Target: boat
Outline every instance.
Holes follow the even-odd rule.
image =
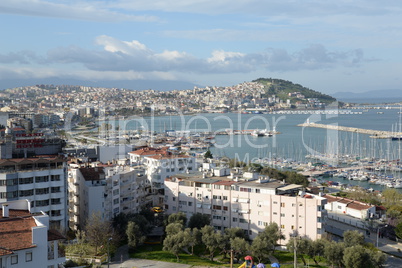
[[[261,137],[264,136],[264,133],[258,130],[255,130],[251,132],[251,136],[257,137]]]

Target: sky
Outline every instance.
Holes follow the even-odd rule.
[[[285,79],[328,94],[339,92],[358,92],[387,89],[402,89],[402,0],[379,1],[375,0],[302,0],[259,0],[48,0],[0,0],[0,90],[2,80],[13,81],[17,87],[19,82],[28,79],[46,82],[50,78],[58,77],[67,84],[70,80],[105,81],[111,83],[121,81],[151,81],[168,82],[183,90],[184,82],[202,86],[229,86],[263,77]]]

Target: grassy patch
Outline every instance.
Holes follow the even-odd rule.
[[[169,252],[162,250],[163,246],[161,245],[144,245],[140,247],[134,252],[130,254],[130,258],[137,258],[168,262],[177,263],[176,256]],[[213,262],[207,259],[199,257],[199,256],[182,253],[179,256],[179,263],[197,266],[210,266],[229,267],[229,264],[224,264],[216,262]]]
[[[278,260],[281,265],[281,268],[292,268],[294,267],[293,263],[294,259],[294,257],[293,253],[285,251],[276,251],[274,255]],[[309,257],[305,254],[304,257],[308,265],[308,267],[312,267],[323,268],[330,267],[324,262],[319,262],[319,265],[316,265],[314,261]],[[299,267],[303,267],[303,263],[300,257],[297,258],[298,265]]]

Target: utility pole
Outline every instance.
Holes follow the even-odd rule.
[[[296,237],[297,237],[295,234],[294,239],[294,268],[297,268],[297,251],[296,246],[297,248],[297,244]]]
[[[231,249],[230,252],[230,268],[233,268],[233,249]]]

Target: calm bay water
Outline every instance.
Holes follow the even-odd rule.
[[[234,158],[246,162],[264,158],[275,158],[290,159],[298,161],[306,161],[305,155],[326,155],[330,156],[343,155],[352,155],[363,158],[368,157],[374,157],[388,160],[401,159],[402,142],[388,139],[373,139],[368,135],[349,132],[340,132],[318,128],[302,127],[296,126],[307,121],[323,124],[336,124],[341,126],[388,131],[399,131],[400,121],[399,109],[366,110],[361,114],[315,114],[311,115],[299,114],[239,114],[235,113],[217,114],[205,114],[178,116],[166,116],[135,118],[124,120],[123,130],[152,130],[158,132],[162,132],[170,129],[178,131],[189,131],[193,133],[209,131],[223,131],[227,129],[241,130],[266,129],[279,131],[281,133],[270,137],[256,137],[249,135],[216,135],[215,140],[215,146],[210,149],[214,156]],[[357,184],[367,188],[381,189],[383,187],[376,185],[370,185],[366,182],[362,182],[333,179],[345,183]],[[336,165],[337,161],[329,163]]]
[[[178,131],[186,131],[190,130],[194,133],[208,131],[223,131],[227,129],[244,130],[261,129],[274,129],[281,133],[271,137],[255,137],[248,135],[219,135],[215,136],[216,145],[210,149],[217,156],[238,157],[242,159],[246,157],[253,158],[276,157],[303,160],[305,155],[310,154],[344,155],[348,154],[363,157],[374,157],[388,159],[401,159],[401,142],[384,139],[372,139],[369,135],[347,132],[340,132],[318,128],[302,127],[296,126],[307,121],[318,123],[378,130],[391,131],[399,128],[399,110],[393,109],[388,110],[382,109],[383,114],[378,114],[376,110],[370,110],[361,114],[341,114],[315,115],[287,114],[283,115],[275,114],[239,114],[235,113],[219,114],[201,114],[197,115],[146,117],[126,120],[123,128],[127,130],[145,129],[160,132],[171,129]]]

